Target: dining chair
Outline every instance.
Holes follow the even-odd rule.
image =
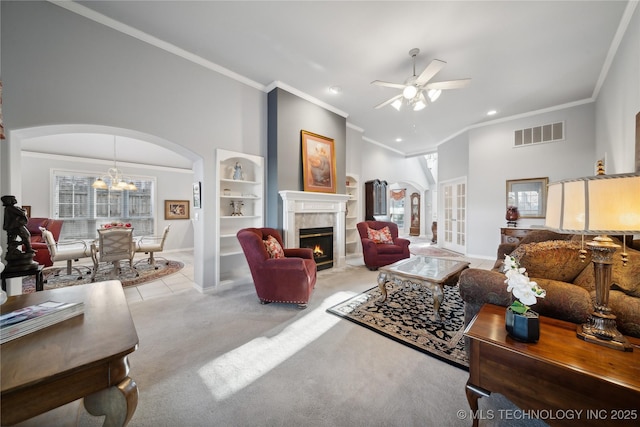
[[[156,259],[160,259],[164,260],[165,264],[168,265],[169,261],[162,257],[155,257],[155,252],[162,252],[170,228],[170,224],[164,228],[163,233],[159,236],[142,236],[136,243],[136,247],[135,252],[149,254],[149,257],[138,260],[134,265],[136,265],[142,262],[146,262],[157,270],[159,268],[156,263]]]
[[[45,242],[50,255],[51,265],[44,269],[42,273],[51,272],[57,277],[64,268],[53,266],[55,262],[62,261],[66,261],[66,274],[71,275],[75,270],[78,274],[78,280],[82,279],[83,275],[82,269],[86,269],[87,274],[92,273],[92,268],[82,265],[74,266],[73,261],[78,261],[82,258],[92,258],[92,254],[91,245],[84,241],[79,240],[75,241],[62,241],[56,242],[52,232],[41,226],[40,230],[43,241]]]
[[[115,227],[106,229],[98,229],[98,241],[97,248],[94,244],[94,267],[91,279],[94,281],[99,268],[99,263],[110,263],[114,266],[110,274],[110,278],[115,278],[122,273],[121,262],[126,260],[130,269],[138,276],[139,274],[133,264],[133,259],[135,252],[135,244],[133,240],[133,228],[124,228]]]

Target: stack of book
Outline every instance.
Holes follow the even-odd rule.
[[[26,307],[7,313],[0,315],[0,344],[20,337],[68,319],[84,313],[84,305],[82,302],[72,303],[68,303],[52,301],[47,301],[39,304]]]

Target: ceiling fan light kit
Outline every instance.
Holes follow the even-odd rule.
[[[413,60],[413,75],[406,80],[404,84],[394,83],[377,80],[373,81],[372,84],[385,87],[389,87],[402,90],[402,93],[391,98],[375,106],[374,109],[379,109],[387,105],[391,105],[394,108],[399,111],[404,103],[408,105],[415,111],[419,111],[425,108],[429,102],[433,103],[438,99],[442,92],[442,90],[464,88],[470,83],[471,79],[464,79],[432,83],[428,83],[447,63],[437,59],[432,60],[420,75],[416,75],[415,68],[415,59],[420,51],[417,47],[408,51]],[[423,95],[426,90],[427,96]]]

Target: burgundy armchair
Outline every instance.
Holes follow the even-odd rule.
[[[365,221],[357,224],[357,228],[361,239],[363,251],[364,262],[369,270],[376,270],[381,266],[385,266],[406,258],[410,257],[409,247],[410,241],[406,239],[398,237],[398,228],[396,224],[392,222],[376,221]],[[379,243],[369,238],[369,229],[376,231],[383,229],[388,226],[391,238],[391,242],[385,243]]]
[[[58,242],[61,231],[63,220],[44,218],[28,218],[27,228],[31,236],[30,239],[32,247],[36,252],[34,259],[37,263],[48,267],[53,265],[47,243],[42,236],[40,228],[41,227],[51,232],[55,241]]]
[[[278,231],[272,228],[247,228],[238,231],[237,236],[246,258],[251,272],[258,298],[262,304],[273,302],[297,304],[301,309],[306,307],[316,283],[316,265],[313,255],[313,250],[308,248],[296,248],[284,249],[282,239]],[[282,251],[276,256],[284,256],[280,258],[272,257],[263,242],[268,240],[269,236],[274,237]]]

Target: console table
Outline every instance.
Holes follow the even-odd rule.
[[[1,389],[0,402],[3,425],[12,425],[83,397],[85,409],[93,415],[106,415],[104,426],[125,426],[131,418],[137,406],[138,392],[136,384],[129,376],[129,367],[127,355],[135,351],[138,345],[138,339],[121,283],[117,281],[105,281],[9,297],[6,303],[0,307],[2,313],[49,300],[69,302],[84,302],[84,314],[53,325],[0,345],[0,383]]]
[[[531,414],[541,414],[544,422],[553,425],[638,425],[640,418],[640,339],[630,337],[629,341],[634,345],[634,352],[622,352],[586,342],[577,338],[575,324],[541,316],[539,343],[531,344],[517,342],[508,337],[505,328],[505,308],[486,303],[464,332],[470,343],[470,360],[469,379],[466,386],[466,394],[473,415],[478,413],[478,399],[493,392],[502,394],[523,410]],[[474,417],[473,425],[478,426],[478,417]],[[493,417],[498,418],[501,414],[495,413]]]
[[[514,243],[519,244],[520,240],[531,232],[536,229],[526,228],[506,227],[501,229],[501,243]]]

